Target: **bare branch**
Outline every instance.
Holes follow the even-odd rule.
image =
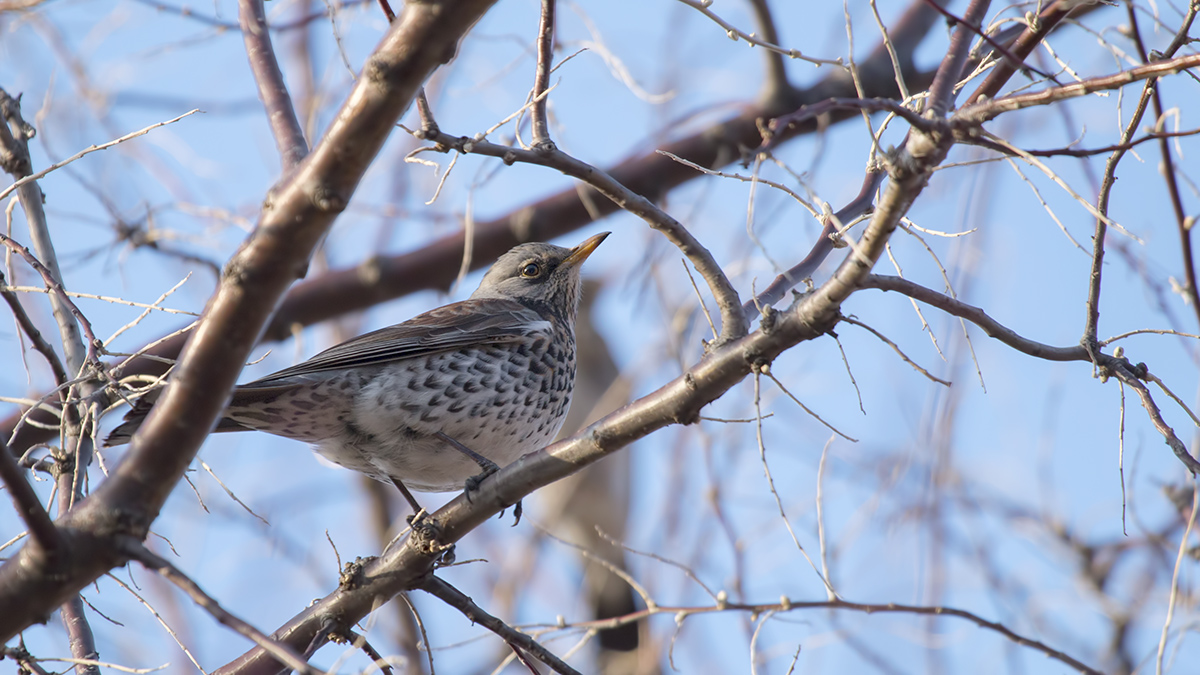
[[[1200,66],[1200,54],[1192,54],[1163,60],[1111,75],[1092,78],[1031,93],[1014,95],[966,106],[954,115],[954,123],[967,124],[979,124],[993,119],[1003,113],[1036,106],[1040,106],[1101,91],[1116,89],[1137,81],[1160,77]]]
[[[34,543],[40,549],[45,559],[44,564],[51,568],[56,568],[61,565],[64,542],[57,529],[2,438],[0,438],[0,479],[7,487],[16,510],[24,521]]]
[[[267,23],[262,0],[239,0],[239,22],[252,72],[267,114],[267,119],[281,157],[281,163],[285,173],[295,167],[308,154],[308,146],[277,60],[267,27]]]
[[[840,57],[835,59],[823,59],[806,56],[796,49],[787,49],[777,44],[778,38],[771,34],[773,29],[765,35],[765,39],[760,39],[755,36],[737,28],[717,15],[709,8],[712,3],[701,0],[678,0],[682,3],[696,9],[722,28],[730,39],[735,40],[741,39],[754,46],[761,47],[775,54],[805,61],[818,65],[828,65],[843,66],[843,61]],[[761,18],[766,5],[764,0],[752,0],[756,11]],[[772,66],[768,68],[773,75],[783,69]]]
[[[219,622],[255,642],[293,670],[297,670],[308,675],[320,675],[323,671],[308,664],[306,660],[290,648],[272,639],[250,624],[228,612],[213,598],[206,593],[191,579],[168,561],[152,552],[140,543],[125,538],[121,546],[124,552],[147,568],[156,572],[181,589]]]
[[[972,34],[977,33],[991,0],[971,0],[951,39],[951,43],[943,59],[929,90],[929,101],[927,112],[932,119],[942,119],[953,106],[954,89],[963,73],[963,66],[967,63]],[[944,11],[939,6],[937,11]]]
[[[295,325],[306,326],[380,303],[418,290],[450,287],[464,248],[464,235],[460,232],[443,237],[407,254],[368,259],[360,265],[327,273],[292,287],[261,338],[268,341],[289,338]],[[743,112],[658,148],[707,168],[740,160],[742,147],[751,147],[761,141],[757,121],[795,110],[798,105],[827,98],[856,96],[851,82],[835,74],[793,94],[765,97],[760,103],[748,104]],[[477,224],[474,243],[473,267],[479,267],[522,241],[548,240],[578,228],[620,208],[609,200],[594,201],[595,211],[586,207],[573,187],[490,221]],[[653,200],[700,174],[652,151],[638,153],[606,170],[616,181]],[[889,33],[902,66],[910,68],[914,51],[935,22],[938,14],[917,0]],[[161,375],[165,370],[163,359],[175,360],[187,337],[179,334],[157,341],[154,348],[125,367],[126,375]],[[880,46],[858,68],[868,76],[860,78],[868,96],[886,96],[895,91],[888,50]],[[10,441],[13,452],[19,452],[49,437],[36,424],[58,426],[45,411],[32,411],[30,418],[36,425],[26,425]],[[929,84],[931,73],[905,72],[910,89],[919,89]],[[23,415],[17,413],[0,423],[0,433],[12,435]],[[796,126],[784,134],[788,139],[817,130],[816,123]],[[850,112],[833,112],[831,123],[849,118]]]
[[[107,530],[110,523],[120,523],[125,535],[141,540],[213,425],[236,378],[282,293],[304,270],[309,256],[336,216],[344,209],[363,174],[430,72],[452,54],[460,38],[492,4],[491,0],[459,0],[435,6],[410,2],[368,62],[347,102],[313,153],[279,185],[252,236],[226,267],[226,275],[177,364],[172,382],[134,438],[121,464],[80,507],[65,515],[63,525],[71,530],[78,563],[68,574],[48,574],[27,545],[0,567],[0,605],[23,608],[0,616],[0,642],[4,642],[122,560],[125,554],[112,546],[116,533]]]
[[[532,148],[536,151],[549,151],[555,149],[550,136],[547,112],[547,91],[549,87],[549,78],[552,67],[556,0],[542,0],[537,44],[537,55],[535,81],[532,93],[531,127],[532,137]]]
[[[0,191],[0,201],[23,186],[36,181],[54,171],[94,152],[102,151],[137,137],[144,135],[157,128],[171,124],[202,111],[194,109],[164,122],[159,122],[111,141],[87,148],[66,159],[56,163],[41,171],[24,176],[6,188]],[[0,94],[0,96],[7,97],[7,93]]]
[[[557,149],[526,150],[465,137],[456,137],[441,131],[416,131],[422,139],[434,142],[437,150],[444,152],[455,151],[465,154],[472,153],[501,158],[508,164],[518,162],[550,167],[586,183],[622,208],[640,217],[680,249],[706,281],[717,302],[722,318],[721,333],[715,344],[723,344],[745,335],[747,327],[738,295],[722,269],[707,249],[680,223],[649,200],[625,186],[608,174]]]
[[[580,675],[580,673],[547,650],[531,637],[514,629],[502,621],[484,611],[469,597],[450,584],[435,576],[430,575],[417,587],[445,602],[462,613],[473,623],[481,625],[500,637],[519,654],[523,651],[529,653],[548,666],[555,672],[565,675]]]
[[[4,274],[0,271],[0,294],[11,309],[18,325],[37,351],[44,357],[52,371],[56,383],[60,388],[70,379],[61,361],[51,345],[44,338],[28,316],[16,295],[7,284]],[[65,396],[65,390],[61,394]]]

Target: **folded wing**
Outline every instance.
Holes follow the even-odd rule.
[[[501,344],[525,339],[532,334],[550,332],[551,324],[534,310],[514,301],[499,299],[476,299],[450,304],[419,315],[408,321],[365,334],[328,349],[301,363],[239,387],[243,389],[278,386],[289,378],[329,371],[376,365],[413,358],[417,358],[467,347]]]

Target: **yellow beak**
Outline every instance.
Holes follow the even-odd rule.
[[[582,264],[611,232],[605,232],[594,236],[581,243],[573,249],[568,257],[563,260],[562,265],[569,266],[576,266]]]

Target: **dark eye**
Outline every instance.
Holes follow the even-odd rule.
[[[523,278],[535,278],[539,276],[541,272],[541,266],[535,262],[526,262],[521,268],[520,273]]]

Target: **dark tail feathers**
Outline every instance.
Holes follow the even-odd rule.
[[[104,445],[108,447],[126,444],[130,441],[133,435],[140,427],[158,399],[164,389],[157,389],[144,395],[135,402],[132,407],[125,415],[122,422],[105,438]],[[213,432],[245,431],[249,428],[231,419],[222,417]]]

